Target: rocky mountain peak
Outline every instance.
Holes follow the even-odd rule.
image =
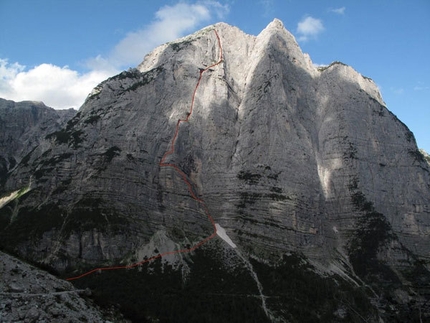
[[[125,71],[103,82],[92,91],[79,112],[58,130],[41,134],[41,138],[21,160],[1,174],[0,247],[55,269],[66,276],[77,277],[96,268],[116,265],[128,271],[86,275],[82,282],[103,290],[103,296],[132,295],[130,303],[124,297],[110,301],[132,304],[135,311],[145,311],[144,317],[158,317],[167,299],[173,315],[202,305],[212,318],[225,318],[201,295],[209,295],[228,307],[226,299],[234,299],[239,321],[299,321],[304,315],[312,321],[320,320],[342,322],[366,320],[370,322],[391,321],[396,317],[428,316],[430,247],[430,168],[408,128],[387,109],[374,82],[339,61],[323,68],[315,67],[280,21],[275,20],[257,36],[248,35],[234,27],[221,23],[156,48],[137,68]],[[150,309],[148,296],[157,300]],[[331,302],[335,299],[350,300],[346,303]],[[203,292],[198,286],[208,286]]]
[[[274,18],[274,20],[268,24],[269,25],[265,28],[271,28],[285,30],[285,28],[283,22],[277,18]]]
[[[265,29],[263,29],[257,37],[269,39],[277,36],[283,38],[288,44],[289,45],[293,47],[298,47],[298,45],[296,41],[294,36],[285,28],[282,22],[278,19],[274,19],[273,21],[269,23]]]

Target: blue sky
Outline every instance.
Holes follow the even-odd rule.
[[[193,32],[207,25],[220,21],[224,21],[239,28],[248,33],[256,35],[274,18],[279,18],[298,41],[303,51],[309,53],[314,64],[328,64],[333,61],[341,61],[351,66],[363,75],[370,77],[378,84],[388,108],[414,132],[419,146],[430,153],[430,0],[368,0],[352,1],[331,0],[191,0],[187,1],[99,0],[0,0],[0,97],[16,100],[39,100],[55,108],[79,107],[93,87],[106,78],[140,63],[145,55],[156,46]]]

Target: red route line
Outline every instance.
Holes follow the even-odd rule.
[[[189,112],[185,119],[179,119],[177,122],[173,138],[172,139],[169,150],[165,152],[159,164],[160,167],[171,167],[179,174],[186,185],[192,198],[202,205],[209,220],[213,227],[213,233],[193,246],[188,248],[170,251],[154,256],[139,262],[128,265],[95,268],[78,276],[66,278],[67,281],[71,281],[76,280],[97,272],[124,269],[130,269],[152,261],[165,256],[191,252],[198,248],[216,236],[217,232],[216,226],[214,220],[209,211],[205,203],[201,198],[197,197],[192,188],[192,185],[188,179],[186,174],[175,164],[165,162],[166,158],[174,153],[175,144],[179,133],[180,125],[183,122],[189,122],[194,106],[196,93],[204,73],[210,69],[220,64],[223,60],[223,52],[220,38],[215,28],[214,31],[217,38],[220,54],[219,61],[209,66],[204,69],[200,69],[199,77],[193,93]]]

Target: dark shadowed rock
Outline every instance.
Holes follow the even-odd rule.
[[[116,317],[111,315],[106,315],[87,298],[83,298],[79,296],[82,291],[76,289],[69,283],[19,260],[0,251],[0,322],[16,322],[20,321],[29,323],[36,322],[53,322],[56,320],[60,322],[99,322],[103,323],[107,320]],[[116,319],[120,322],[127,322],[117,314]]]

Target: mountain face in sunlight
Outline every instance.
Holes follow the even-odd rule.
[[[13,123],[3,121],[4,108],[0,106],[1,145],[6,148],[1,153],[0,249],[55,270],[62,278],[77,277],[96,268],[121,267],[117,270],[97,270],[74,281],[77,286],[92,289],[95,300],[101,304],[119,304],[126,315],[136,322],[203,322],[207,321],[240,322],[381,322],[423,321],[429,317],[430,281],[430,168],[408,128],[387,109],[374,82],[343,63],[337,62],[325,67],[316,67],[279,20],[274,20],[256,37],[223,23],[212,25],[194,34],[158,47],[135,69],[125,71],[103,82],[92,91],[79,112],[63,124],[23,128],[18,140]],[[37,107],[23,114],[40,113],[45,107]],[[7,148],[13,137],[18,149]]]

